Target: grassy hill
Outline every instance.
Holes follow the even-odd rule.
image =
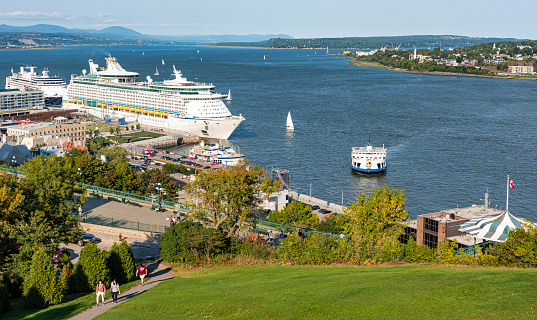
[[[535,319],[537,315],[533,301],[537,298],[537,269],[519,269],[477,268],[411,265],[383,267],[349,267],[335,266],[321,267],[276,265],[272,266],[257,266],[223,267],[187,273],[166,282],[108,311],[96,319],[183,319],[187,318],[292,319],[511,319]]]

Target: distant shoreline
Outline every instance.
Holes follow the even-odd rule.
[[[414,71],[398,68],[388,67],[376,62],[352,60],[349,64],[359,67],[382,69],[399,72],[418,74],[438,75],[447,76],[455,76],[476,77],[498,79],[512,79],[533,80],[537,80],[537,78],[524,77],[514,76],[493,76],[483,75],[467,74],[447,72],[418,71]]]

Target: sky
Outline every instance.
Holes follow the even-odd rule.
[[[39,24],[52,24],[69,28],[102,29],[111,26],[123,26],[145,34],[175,35],[226,34],[287,34],[297,38],[384,36],[437,34],[483,37],[505,37],[537,39],[537,30],[534,17],[537,12],[537,0],[518,0],[514,8],[504,0],[453,0],[449,1],[427,0],[356,0],[352,1],[330,0],[285,0],[255,1],[230,0],[178,1],[139,0],[123,1],[112,0],[76,1],[55,0],[51,1],[25,0],[21,1],[5,1],[0,8],[0,23],[15,26],[25,26]]]

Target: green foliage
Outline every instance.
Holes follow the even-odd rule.
[[[50,255],[46,252],[42,250],[37,250],[33,256],[30,271],[28,275],[25,278],[23,286],[23,294],[26,304],[30,307],[35,307],[40,308],[60,303],[63,297],[63,285],[56,272],[53,266]]]
[[[228,242],[222,231],[210,228],[206,228],[200,223],[187,220],[177,224],[171,228],[167,228],[165,233],[162,235],[160,244],[161,256],[165,261],[176,262],[181,262],[187,264],[200,264],[204,262],[210,262],[212,257],[225,251],[228,247]]]
[[[127,151],[123,148],[119,146],[113,146],[115,147],[101,149],[98,154],[98,158],[100,158],[102,154],[108,156],[108,162],[114,166],[120,163],[128,162],[127,153]],[[111,130],[113,130],[112,127]]]
[[[8,290],[5,285],[3,279],[0,279],[0,314],[5,312],[9,310],[10,308],[10,296]]]
[[[268,260],[276,258],[275,251],[270,248],[263,243],[260,243],[252,239],[240,240],[236,238],[232,238],[230,246],[231,253],[238,256],[253,258],[257,260]]]
[[[150,169],[141,174],[141,183],[146,193],[151,195],[158,196],[160,195],[163,199],[172,201],[176,200],[177,196],[178,188],[174,184],[171,177],[163,171],[159,169]],[[158,188],[158,184],[159,182],[162,188],[160,194]]]
[[[165,163],[162,168],[162,172],[163,171],[169,174],[180,173],[184,174],[185,175],[189,175],[194,174],[196,170],[194,169],[188,168],[181,164],[177,165],[176,165],[169,163]]]
[[[336,234],[340,234],[344,232],[343,223],[343,219],[339,219],[339,214],[338,216],[334,215],[331,215],[318,223],[316,230],[329,233]]]
[[[184,188],[191,198],[192,203],[200,204],[193,212],[194,216],[200,219],[208,219],[210,224],[217,229],[225,225],[229,236],[237,234],[246,221],[251,221],[253,217],[252,208],[263,200],[261,194],[266,196],[278,191],[280,183],[267,176],[266,172],[263,168],[256,166],[251,166],[247,167],[245,163],[227,168],[222,168],[218,170],[207,170],[200,172],[195,181],[188,184]]]
[[[528,223],[524,227],[523,229],[515,229],[510,231],[508,239],[504,242],[496,245],[488,250],[488,253],[496,257],[501,265],[525,267],[537,266],[537,229]]]
[[[279,256],[283,261],[290,262],[297,264],[315,264],[317,265],[333,263],[344,261],[346,249],[345,249],[346,241],[337,237],[331,237],[326,235],[314,233],[309,233],[305,239],[293,234],[280,241],[280,247],[278,248]]]
[[[97,246],[97,245],[89,241],[82,250],[78,263],[81,267],[83,272],[87,278],[87,282],[82,286],[85,287],[85,291],[90,291],[94,289],[100,279],[104,284],[108,287],[111,281],[110,274],[110,270],[108,270],[106,260],[106,252],[101,251]],[[75,275],[77,270],[75,269]]]
[[[42,212],[43,223],[45,223],[62,237],[55,238],[66,242],[75,240],[78,232],[77,208],[85,202],[85,190],[77,186],[76,181],[72,174],[73,170],[71,162],[65,160],[63,157],[51,156],[46,157],[40,156],[32,159],[25,163],[23,168],[26,172],[26,176],[24,180],[27,194],[26,199],[27,199],[26,208],[31,212]],[[75,198],[75,194],[80,195]]]
[[[84,271],[84,270],[81,264],[78,261],[73,270],[68,273],[64,273],[67,292],[70,294],[80,293],[92,291],[88,289],[88,278]]]
[[[286,224],[316,229],[319,222],[318,217],[311,212],[311,208],[309,205],[293,201],[280,211],[273,211],[269,214],[268,219],[272,221]]]
[[[9,294],[12,299],[19,298],[22,296],[22,289],[23,279],[20,273],[15,272],[11,271],[7,271],[9,272],[4,272],[0,277],[0,281],[3,283]]]
[[[110,250],[107,262],[108,269],[110,270],[111,279],[116,279],[120,283],[126,283],[134,279],[135,275],[135,263],[131,249],[128,243],[124,239],[120,244],[114,243]]]
[[[9,226],[15,223],[17,219],[23,219],[26,215],[23,206],[24,197],[25,197],[22,187],[15,176],[4,173],[0,173],[0,271],[5,271],[9,255],[15,251],[14,244],[14,239],[9,234]]]

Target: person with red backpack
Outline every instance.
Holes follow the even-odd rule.
[[[144,279],[148,272],[147,269],[147,267],[141,263],[140,263],[138,267],[137,266],[136,276],[140,275],[141,280],[141,284],[143,287],[144,283]]]

